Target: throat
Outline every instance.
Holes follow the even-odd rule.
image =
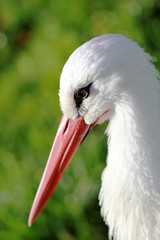
[[[107,130],[108,140],[108,149],[107,166],[102,175],[102,186],[99,197],[101,208],[101,213],[106,223],[110,228],[110,235],[120,240],[140,240],[151,239],[153,240],[160,239],[159,227],[158,226],[160,220],[159,216],[160,212],[156,210],[160,208],[160,178],[159,174],[160,170],[160,153],[159,148],[160,138],[158,121],[152,122],[152,128],[147,114],[147,110],[136,108],[132,105],[126,104],[117,106],[115,113],[110,120]],[[154,224],[155,229],[152,228]]]

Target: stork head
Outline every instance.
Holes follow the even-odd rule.
[[[42,179],[32,207],[29,219],[29,225],[31,225],[43,208],[53,192],[78,147],[88,133],[96,123],[101,123],[111,117],[114,113],[115,107],[119,102],[124,101],[127,91],[138,91],[138,84],[134,84],[141,78],[135,77],[143,73],[143,65],[148,63],[144,63],[144,53],[138,45],[131,40],[126,38],[121,35],[103,35],[103,36],[95,38],[78,48],[70,57],[66,63],[61,74],[59,95],[60,97],[60,104],[62,111],[64,114],[61,121]],[[143,58],[142,64],[140,64]]]
[[[116,35],[108,34],[93,39],[87,42],[74,51],[72,55],[70,56],[63,69],[60,81],[60,93],[59,91],[61,110],[71,119],[76,119],[79,115],[84,117],[84,121],[88,124],[92,124],[99,118],[98,124],[108,119],[114,111],[116,105],[125,99],[127,93],[133,92],[134,91],[138,93],[142,74],[144,74],[144,69],[152,68],[151,66],[145,67],[151,57],[147,54],[133,41],[121,35]],[[107,114],[103,115],[104,114],[107,110]]]

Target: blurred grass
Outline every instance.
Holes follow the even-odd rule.
[[[107,239],[107,229],[100,216],[98,202],[98,194],[100,187],[100,177],[105,164],[107,140],[103,133],[106,126],[97,126],[78,151],[50,201],[32,228],[28,228],[27,221],[31,205],[44,168],[61,115],[58,96],[59,79],[62,68],[69,55],[80,45],[91,38],[106,33],[121,33],[135,40],[151,54],[158,58],[156,65],[159,69],[160,49],[160,1],[154,0],[111,0],[76,0],[48,0],[44,1],[40,0],[17,1],[7,0],[0,2],[0,239],[7,240],[20,240],[25,239],[44,240],[69,240],[78,239],[82,240],[93,239]]]

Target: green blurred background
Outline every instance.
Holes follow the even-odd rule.
[[[80,45],[93,37],[107,33],[121,33],[136,41],[152,55],[157,58],[156,67],[160,68],[159,62],[160,56],[160,1],[154,0],[50,0],[43,1],[39,0],[0,0],[0,239],[7,240],[24,240],[29,239],[40,240],[44,239],[65,240],[72,240],[76,239],[85,240],[107,239],[107,228],[100,216],[98,202],[98,194],[100,187],[100,180],[102,171],[105,166],[105,160],[107,152],[107,138],[103,135],[106,124],[96,127],[79,149],[51,199],[42,213],[30,229],[27,225],[28,214],[38,186],[61,116],[58,95],[60,73],[64,64],[71,53]]]

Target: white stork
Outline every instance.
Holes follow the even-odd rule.
[[[61,75],[59,97],[60,95],[60,104],[63,114],[47,164],[38,190],[32,207],[29,219],[29,225],[31,225],[42,210],[55,189],[59,181],[78,147],[88,133],[95,125],[110,119],[106,132],[108,136],[108,150],[107,165],[102,174],[102,186],[100,191],[99,200],[101,208],[101,213],[105,222],[109,227],[109,234],[110,238],[113,236],[115,240],[160,240],[160,105],[159,84],[158,80],[159,74],[154,66],[152,57],[148,54],[133,41],[121,35],[108,34],[92,39],[81,46],[70,56],[64,67]]]

